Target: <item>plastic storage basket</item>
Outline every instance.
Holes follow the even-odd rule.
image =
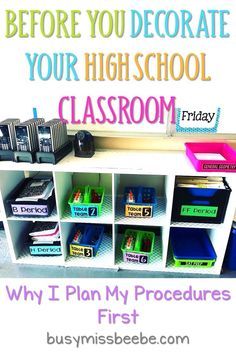
[[[174,194],[171,220],[175,222],[209,223],[218,224],[223,223],[228,203],[231,191],[231,189],[225,179],[223,179],[225,188],[226,189],[187,187],[183,187],[175,186]]]
[[[186,149],[186,154],[190,160],[197,171],[217,171],[232,172],[236,172],[236,151],[227,144],[225,143],[206,142],[202,143],[185,143]],[[206,159],[207,155],[212,155],[212,158]],[[214,157],[216,155],[217,159]]]
[[[126,229],[122,243],[121,248],[123,254],[123,258],[125,262],[140,263],[144,264],[150,262],[150,257],[152,256],[153,252],[155,236],[154,232],[136,230],[130,229]]]
[[[55,192],[53,189],[52,195],[47,199],[38,199],[38,201],[20,201],[16,200],[20,192],[24,187],[29,180],[33,180],[30,178],[26,178],[13,190],[7,198],[6,203],[7,213],[15,216],[24,217],[46,217],[50,216],[55,206]]]
[[[104,231],[104,227],[100,225],[91,224],[78,224],[73,230],[72,234],[69,240],[69,254],[72,256],[79,256],[89,258],[96,256],[103,238]]]
[[[206,230],[202,229],[184,228],[171,228],[170,235],[170,240],[172,248],[174,261],[174,265],[177,267],[206,267],[212,267],[215,263],[217,257],[214,249],[211,242]]]
[[[144,187],[138,186],[140,187],[126,187],[124,191],[123,203],[125,210],[124,209],[125,215],[126,217],[149,218],[153,216],[154,207],[158,206],[157,205],[157,201],[155,189],[150,187]]]
[[[102,211],[102,207],[104,198],[105,190],[103,187],[94,187],[89,185],[87,186],[78,186],[74,188],[68,202],[70,206],[71,213],[72,217],[96,217],[101,215]],[[78,200],[75,200],[76,196],[78,196]]]

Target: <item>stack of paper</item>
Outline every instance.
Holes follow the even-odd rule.
[[[203,176],[197,177],[181,176],[177,176],[179,177],[176,177],[176,184],[178,187],[195,188],[208,188],[221,189],[225,189],[225,186],[224,181],[222,177],[213,177],[215,176],[209,177],[205,177]]]
[[[54,185],[52,179],[53,178],[33,178],[28,180],[19,194],[16,199],[16,201],[33,201],[37,202],[40,198],[41,199],[47,200],[52,194],[54,189]]]
[[[56,242],[60,241],[60,237],[59,226],[57,222],[36,222],[32,230],[29,234],[34,245],[35,244],[52,244]]]

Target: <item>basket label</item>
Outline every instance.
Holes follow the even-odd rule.
[[[205,267],[209,266],[209,263],[205,261],[180,261],[180,265],[183,266],[197,266],[201,267],[199,266]]]
[[[220,164],[212,164],[208,163],[210,164],[203,164],[203,169],[212,170],[224,170],[235,171],[236,169],[236,164],[218,163]]]
[[[20,204],[22,205],[16,204],[11,204],[12,211],[13,215],[29,215],[29,216],[33,215],[44,216],[48,216],[48,209],[47,205],[34,205]]]
[[[36,245],[34,245],[29,247],[30,249],[30,254],[33,255],[61,255],[61,246],[47,245],[40,245],[42,246]]]
[[[127,253],[127,251],[124,255],[124,261],[134,263],[139,263],[144,264],[148,263],[148,256],[142,254],[134,253]]]
[[[73,256],[80,256],[84,257],[89,258],[93,257],[93,248],[91,247],[82,246],[78,245],[70,244],[70,255]]]
[[[98,216],[98,207],[96,206],[73,206],[73,216],[84,217],[94,217]]]
[[[182,205],[180,215],[183,216],[189,216],[206,217],[210,217],[214,218],[217,216],[218,208],[218,207],[205,206],[187,205]]]
[[[145,218],[152,217],[152,211],[153,207],[151,206],[132,205],[127,204],[126,203],[125,210],[125,216],[128,217],[138,217]]]

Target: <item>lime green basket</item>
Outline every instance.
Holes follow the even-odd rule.
[[[86,185],[88,186],[78,186],[74,188],[69,199],[68,204],[70,205],[71,215],[73,217],[97,217],[101,216],[103,203],[104,199],[105,189],[104,187],[97,187]],[[92,193],[93,191],[99,195],[101,199],[100,198],[100,202],[96,203],[95,202],[91,202],[92,197]],[[82,201],[74,201],[74,198],[75,194],[79,191],[80,191],[82,196]]]
[[[123,259],[125,262],[136,263],[149,263],[151,257],[153,253],[154,246],[155,234],[154,232],[135,230],[133,229],[126,229],[122,243],[121,248],[123,255]],[[127,238],[129,237],[133,238],[133,244],[132,242],[129,248],[127,248]],[[144,243],[148,244],[148,251],[144,251]]]

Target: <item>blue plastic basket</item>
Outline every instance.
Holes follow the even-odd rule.
[[[234,222],[232,227],[230,236],[225,257],[224,264],[227,269],[232,270],[236,270],[236,222]]]
[[[172,248],[174,258],[176,266],[186,266],[205,267],[209,267],[215,264],[217,256],[211,242],[209,237],[207,231],[203,229],[189,228],[171,228],[170,235],[170,240]]]
[[[188,190],[190,194],[191,195],[195,197],[203,197],[208,198],[212,197],[217,193],[218,189],[214,188],[195,188],[189,187]]]
[[[138,217],[143,218],[152,217],[153,213],[154,207],[157,207],[157,201],[156,192],[154,188],[150,187],[146,187],[138,186],[139,187],[127,186],[129,187],[125,187],[124,192],[123,200],[122,202],[125,208],[125,216],[130,217]],[[134,198],[133,201],[128,200],[127,196],[130,194],[131,192]]]
[[[73,256],[81,256],[89,258],[96,256],[103,238],[104,231],[104,227],[100,225],[92,224],[76,224],[76,226],[77,227],[73,228],[73,231],[69,240],[69,254]],[[79,229],[81,235],[78,242],[73,242],[74,236]]]

